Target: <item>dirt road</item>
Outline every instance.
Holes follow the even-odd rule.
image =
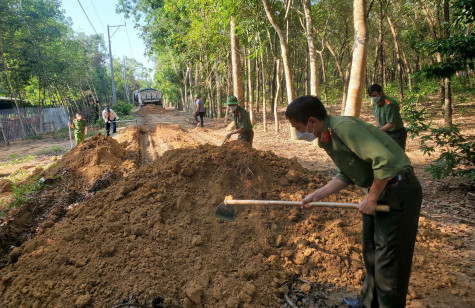
[[[323,151],[308,143],[289,141],[287,127],[281,127],[281,134],[273,133],[271,124],[265,133],[261,124],[256,127],[254,150],[234,141],[219,147],[227,132],[224,120],[206,120],[204,128],[196,127],[183,112],[148,106],[136,113],[139,125],[124,129],[112,138],[96,135],[67,153],[50,168],[41,174],[53,182],[32,200],[1,221],[2,267],[0,271],[0,302],[6,307],[30,306],[109,307],[122,303],[135,302],[152,307],[290,307],[285,297],[299,307],[341,307],[341,297],[358,292],[364,277],[361,243],[361,222],[359,214],[351,210],[319,209],[303,212],[297,208],[279,207],[244,207],[238,209],[235,223],[219,223],[214,217],[214,209],[227,195],[236,198],[299,200],[312,189],[324,184],[335,172],[334,165]],[[424,188],[424,202],[407,303],[407,307],[469,307],[474,304],[474,231],[473,203],[469,186],[449,180],[434,182],[423,172],[428,160],[417,149],[417,141],[409,141],[408,152]],[[352,187],[327,201],[358,202],[364,194]],[[9,153],[40,151],[51,146],[39,143],[12,145]],[[23,163],[34,170],[36,159]],[[53,156],[45,153],[43,165]],[[5,168],[0,173],[11,172]]]

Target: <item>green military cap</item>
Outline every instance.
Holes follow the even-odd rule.
[[[228,101],[224,104],[227,105],[236,105],[240,103],[234,95],[230,95],[232,96],[229,96]]]

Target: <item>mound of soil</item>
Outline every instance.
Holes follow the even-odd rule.
[[[45,305],[50,306],[108,306],[133,299],[148,305],[159,302],[169,306],[191,307],[200,305],[211,306],[275,306],[282,302],[283,293],[287,292],[287,283],[296,275],[321,278],[326,281],[336,273],[347,282],[359,282],[363,273],[349,274],[350,268],[362,269],[362,262],[359,247],[358,223],[343,223],[339,216],[349,211],[329,210],[318,210],[305,217],[296,208],[243,206],[236,208],[236,223],[221,223],[214,218],[215,207],[228,195],[241,199],[289,199],[300,200],[305,191],[324,182],[319,178],[314,178],[294,160],[282,159],[269,152],[262,152],[249,148],[237,141],[221,147],[206,145],[191,149],[179,149],[166,152],[163,156],[110,186],[67,213],[68,217],[11,252],[10,265],[1,270],[0,297],[6,307]],[[357,194],[347,191],[342,194],[344,201],[355,201]]]
[[[137,112],[138,115],[140,116],[144,116],[151,113],[156,114],[166,114],[171,112],[161,106],[150,104],[145,105],[145,106],[140,108]]]
[[[68,183],[68,189],[73,191],[96,190],[102,189],[113,181],[132,171],[136,170],[138,166],[138,158],[136,148],[126,149],[128,144],[122,145],[112,138],[104,135],[98,134],[84,141],[74,148],[60,159],[48,175],[48,177],[62,177],[62,181]]]

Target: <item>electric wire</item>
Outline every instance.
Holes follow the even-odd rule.
[[[78,0],[78,2],[87,18],[91,26],[96,34],[97,36],[98,34],[93,25],[87,14],[82,5],[80,1],[81,0]]]
[[[126,30],[127,37],[130,50],[132,58],[133,59],[135,60],[135,57],[134,57],[131,45],[129,36],[128,31],[127,25],[124,17],[124,22]]]
[[[102,27],[103,33],[107,32],[106,31],[106,29],[103,24],[99,14],[98,13],[94,5],[92,0],[90,0],[90,2],[96,15],[99,20],[100,23]]]

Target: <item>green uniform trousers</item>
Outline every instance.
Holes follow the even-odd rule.
[[[405,150],[406,146],[407,132],[407,131],[404,127],[394,132],[386,132],[403,150],[404,152]]]
[[[373,215],[363,214],[363,253],[366,270],[366,275],[361,295],[365,307],[381,307],[388,308],[405,307],[413,254],[422,200],[422,188],[416,177],[412,175],[388,185],[377,203],[388,204],[391,208],[389,212],[377,212]]]
[[[83,132],[75,132],[75,136],[76,144],[78,144],[82,142],[85,138],[85,133]]]

